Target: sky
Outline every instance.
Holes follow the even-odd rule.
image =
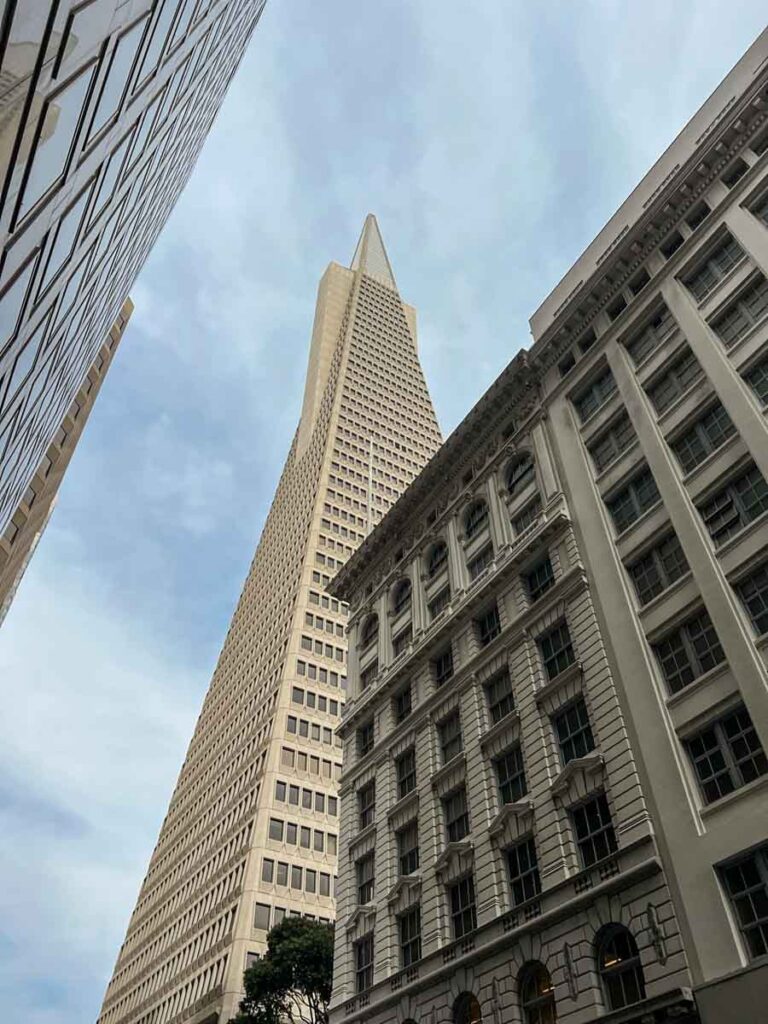
[[[189,183],[131,294],[137,307],[60,491],[59,502],[0,633],[0,687],[0,1005],[9,1024],[82,1024],[94,1020],[299,416],[317,284],[330,259],[348,265],[366,212],[376,213],[401,294],[418,309],[420,355],[444,435],[451,431],[520,347],[530,344],[527,319],[765,24],[765,0],[698,0],[684,9],[665,0],[483,0],[470,6],[449,0],[270,0]]]

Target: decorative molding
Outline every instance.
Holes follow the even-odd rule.
[[[583,667],[580,661],[576,661],[552,680],[535,690],[534,697],[536,702],[550,715],[557,711],[563,704],[577,696],[583,692]]]
[[[401,876],[388,893],[386,899],[392,913],[398,915],[404,912],[420,900],[422,885],[421,876],[419,872],[408,875]]]
[[[353,913],[349,916],[343,925],[348,941],[355,942],[373,930],[375,925],[376,915],[376,908],[375,904],[369,903],[357,907]]]
[[[552,796],[564,806],[572,806],[590,795],[602,787],[605,777],[605,762],[603,756],[598,752],[594,752],[585,756],[571,760],[551,784],[550,789]]]
[[[443,884],[448,884],[457,880],[467,874],[472,868],[474,860],[474,848],[471,842],[450,842],[435,862],[434,869],[436,874]]]
[[[419,801],[418,790],[414,789],[408,794],[396,803],[389,811],[387,816],[391,827],[397,832],[418,815]]]
[[[517,710],[513,710],[484,733],[480,741],[481,749],[490,757],[498,754],[518,741],[520,736],[520,718]]]
[[[364,829],[350,841],[348,851],[350,860],[355,860],[375,849],[376,841],[376,825],[375,821]]]
[[[456,755],[433,775],[431,780],[432,786],[438,796],[443,797],[466,782],[466,755],[463,751]]]
[[[532,802],[527,800],[505,804],[489,825],[489,833],[492,839],[501,849],[512,845],[525,836],[531,833],[534,821],[534,811]]]

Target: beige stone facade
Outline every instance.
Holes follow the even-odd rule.
[[[0,625],[6,615],[22,577],[52,513],[63,477],[67,469],[133,310],[132,301],[127,299],[87,373],[40,464],[31,479],[28,488],[0,538]]]
[[[0,532],[7,528],[104,341],[193,167],[229,83],[265,6],[263,0],[38,0],[4,2],[0,22],[0,432]]]
[[[768,970],[768,428],[768,31],[751,48],[531,319],[534,346],[518,355],[331,585],[332,593],[350,604],[350,697],[341,727],[344,762],[333,1022],[456,1024],[700,1020],[707,1024],[763,1021]],[[408,622],[413,638],[403,649],[395,638]]]
[[[237,1010],[247,963],[264,951],[268,929],[289,914],[334,920],[339,827],[338,784],[342,748],[336,732],[346,696],[346,606],[326,591],[331,578],[434,453],[441,438],[417,356],[415,311],[400,299],[375,219],[368,216],[350,268],[329,264],[319,288],[301,419],[119,955],[99,1019],[100,1024],[166,1024],[226,1021]]]

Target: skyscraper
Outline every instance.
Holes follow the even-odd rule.
[[[22,3],[3,3],[0,21],[0,504],[0,532],[17,509],[31,479],[126,298],[130,288],[187,179],[266,0],[99,0]]]
[[[193,1023],[226,1020],[237,1009],[245,966],[264,950],[267,930],[288,914],[333,920],[339,820],[337,784],[341,768],[340,742],[336,735],[346,691],[346,608],[325,592],[331,578],[437,449],[441,437],[417,356],[415,310],[401,300],[375,219],[368,215],[349,269],[331,262],[320,282],[300,421],[246,582],[233,618],[105,997],[98,1024],[171,1024],[182,1019]],[[393,654],[404,656],[412,639],[406,630],[393,639]]]
[[[332,583],[331,594],[349,603],[349,704],[339,731],[345,747],[332,1024],[555,1024],[761,1023],[768,991],[768,298],[768,33],[766,29],[703,105],[531,318],[534,345],[519,353]],[[412,625],[414,644],[404,659],[393,660],[392,637]]]
[[[53,511],[59,488],[131,315],[133,308],[131,300],[127,299],[88,371],[85,375],[75,396],[34,473],[20,502],[0,537],[0,625],[6,615],[22,577]]]

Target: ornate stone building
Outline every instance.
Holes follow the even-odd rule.
[[[0,532],[6,529],[120,311],[134,281],[187,180],[266,0],[7,0],[0,19]]]
[[[226,1021],[237,1010],[245,967],[265,950],[267,930],[288,915],[334,919],[339,814],[337,801],[342,749],[336,731],[346,696],[346,606],[327,592],[329,580],[436,451],[441,438],[417,356],[415,309],[401,301],[375,219],[368,216],[349,269],[331,262],[320,283],[301,417],[271,509],[220,656],[105,997],[98,1024],[166,1024]]]
[[[339,732],[345,744],[333,1024],[438,1024],[587,1022],[762,1021],[768,979],[768,427],[768,32],[761,35],[531,319],[534,345],[518,355],[332,583],[331,592],[348,603],[350,697]]]
[[[17,508],[0,537],[0,625],[6,615],[19,584],[52,513],[61,483],[122,337],[133,310],[132,301],[127,299],[109,333],[104,341],[33,476]]]

